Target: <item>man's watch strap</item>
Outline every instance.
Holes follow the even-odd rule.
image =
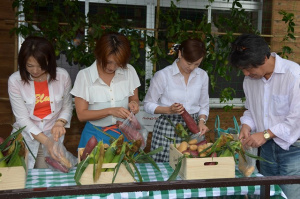
[[[264,130],[263,133],[264,133],[264,137],[266,140],[270,140],[271,138],[270,133],[266,130]]]

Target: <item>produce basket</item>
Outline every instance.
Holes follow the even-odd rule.
[[[225,178],[235,178],[235,162],[233,157],[208,157],[206,158],[183,158],[181,168],[179,172],[179,176],[185,180],[202,179]],[[172,143],[170,146],[170,150],[169,163],[172,168],[175,169],[179,158],[184,155],[176,149],[180,145],[178,144],[175,148]]]
[[[26,172],[23,166],[5,167],[1,167],[0,170],[1,175],[0,180],[0,190],[22,189],[24,189],[25,188],[28,168],[28,151],[26,151],[25,159],[26,167]]]
[[[108,184],[112,183],[113,176],[114,172],[113,171],[109,171],[101,172],[100,178],[95,182],[94,183],[93,176],[93,164],[89,164],[85,170],[82,174],[82,175],[79,182],[83,185],[94,184]],[[114,183],[128,183],[136,181],[134,179],[127,170],[125,166],[122,164],[119,169],[116,177],[114,181]],[[118,164],[116,163],[104,163],[102,167],[103,169],[108,168],[116,168],[114,167]],[[78,160],[80,163],[80,156],[82,153],[84,149],[85,148],[79,148],[78,151]]]

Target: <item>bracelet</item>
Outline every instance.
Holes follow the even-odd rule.
[[[67,123],[68,122],[61,119],[57,119],[56,122],[62,122],[65,126]]]
[[[130,103],[134,102],[135,104],[139,105],[136,101],[132,100],[131,102],[130,100]]]
[[[201,121],[205,122],[203,123],[206,124],[206,120],[203,118],[199,118],[199,121],[203,120]]]

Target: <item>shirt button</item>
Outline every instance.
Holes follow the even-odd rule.
[[[54,111],[51,112],[54,113]]]
[[[113,97],[111,100],[113,101]]]
[[[53,101],[50,102],[53,103]]]
[[[43,120],[40,121],[43,122]]]
[[[23,102],[26,103],[26,101]]]

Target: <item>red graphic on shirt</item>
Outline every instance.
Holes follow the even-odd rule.
[[[42,119],[51,113],[50,99],[49,95],[48,82],[46,81],[42,82],[34,82],[35,89],[35,93],[36,99],[35,104],[34,115]]]

